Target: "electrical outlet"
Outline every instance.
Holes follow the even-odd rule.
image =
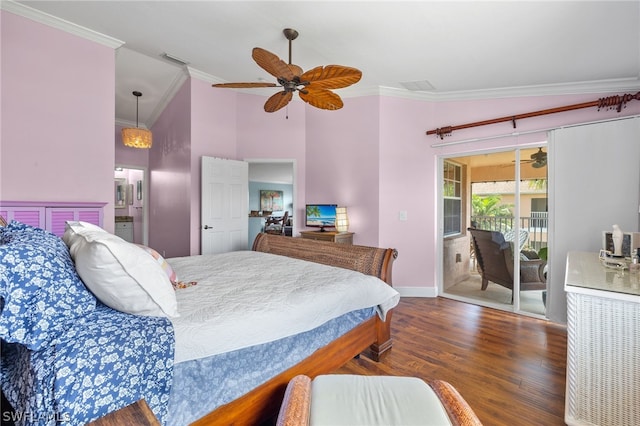
[[[407,211],[403,210],[399,212],[399,220],[402,221],[406,221],[408,220],[407,215]]]

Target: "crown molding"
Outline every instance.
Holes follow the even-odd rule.
[[[125,42],[105,35],[73,23],[11,0],[2,0],[0,4],[1,9],[32,20],[70,33],[88,40],[93,41],[108,47],[115,49],[125,44]]]
[[[164,93],[161,100],[157,104],[155,108],[150,115],[147,123],[150,128],[156,121],[181,87],[188,78],[188,70],[184,66],[180,72],[176,73],[175,77],[167,89]]]
[[[477,90],[442,92],[418,92],[395,88],[385,87],[380,87],[379,95],[393,97],[436,102],[441,101],[488,99],[539,96],[568,95],[633,91],[640,91],[640,78],[621,78],[614,79],[556,84],[513,87]]]
[[[202,80],[209,83],[214,84],[224,83],[227,82],[215,76],[199,70],[189,66],[186,67],[189,76]]]

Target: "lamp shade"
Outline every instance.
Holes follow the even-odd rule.
[[[337,207],[336,212],[335,227],[338,232],[347,232],[349,227],[349,222],[347,212],[347,207]]]
[[[136,98],[136,128],[123,128],[121,132],[123,144],[128,147],[139,148],[145,148],[147,149],[152,147],[152,131],[145,129],[138,128],[139,99],[142,95],[142,93],[138,91],[133,91],[132,93]]]
[[[121,132],[123,144],[126,146],[136,148],[152,148],[152,132],[149,130],[141,128],[123,128]]]

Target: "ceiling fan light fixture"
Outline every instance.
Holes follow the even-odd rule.
[[[297,92],[302,100],[308,104],[320,109],[331,110],[336,110],[343,107],[343,102],[339,96],[331,90],[347,87],[358,82],[361,78],[362,72],[355,68],[338,65],[319,66],[305,72],[301,67],[292,63],[291,55],[292,43],[299,35],[297,31],[287,27],[283,32],[285,37],[289,42],[289,63],[285,62],[274,54],[259,47],[252,48],[252,57],[257,64],[271,75],[276,78],[277,83],[266,83],[261,80],[257,82],[222,83],[212,84],[213,87],[224,88],[235,88],[239,89],[265,87],[281,87],[282,91],[268,98],[264,106],[265,112],[273,113],[284,107],[291,101],[293,93]]]
[[[123,128],[121,131],[122,140],[124,145],[130,147],[135,148],[148,149],[152,147],[153,138],[151,130],[140,128],[138,126],[138,112],[139,98],[143,94],[138,91],[133,91],[132,93],[136,98],[136,128]]]

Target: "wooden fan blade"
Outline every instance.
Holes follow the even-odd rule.
[[[343,107],[343,102],[339,96],[329,90],[322,88],[317,88],[313,82],[313,85],[307,86],[304,91],[299,91],[300,98],[307,103],[317,108],[328,110],[336,110]]]
[[[263,109],[267,112],[274,112],[282,108],[288,104],[292,99],[292,92],[281,91],[275,94],[270,97],[266,102]]]
[[[314,86],[325,89],[335,89],[347,87],[357,82],[361,79],[362,73],[360,70],[354,68],[337,65],[329,65],[325,66],[319,66],[308,71],[300,76],[300,80],[304,82],[308,81],[314,84]]]
[[[301,76],[303,73],[303,69],[297,65],[293,64],[288,64],[288,66],[294,75],[295,76]]]
[[[249,88],[270,87],[275,87],[278,85],[274,83],[247,82],[245,83],[226,83],[212,84],[212,87],[229,88]]]
[[[277,78],[283,78],[287,80],[293,80],[294,74],[288,64],[283,61],[274,54],[261,48],[255,47],[252,52],[252,57],[257,64],[271,75]]]

